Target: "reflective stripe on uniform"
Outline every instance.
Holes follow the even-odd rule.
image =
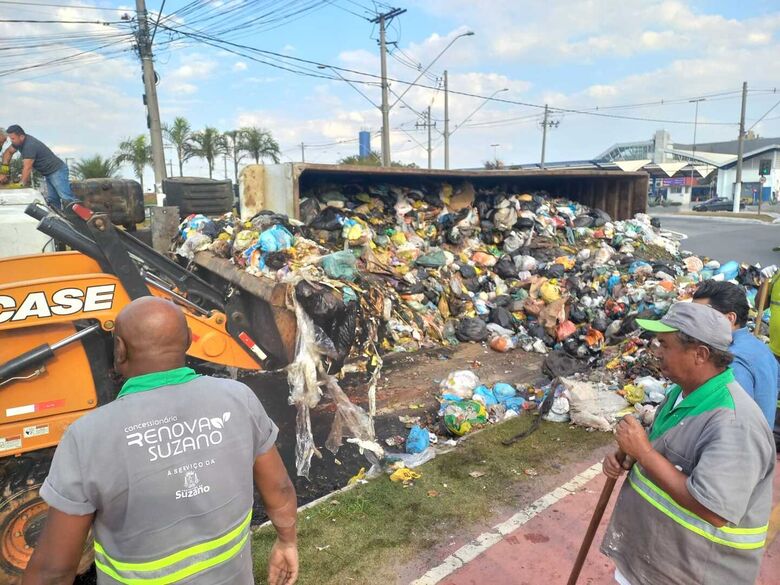
[[[252,513],[250,511],[240,524],[222,536],[182,550],[157,560],[145,562],[125,562],[117,560],[108,555],[100,543],[96,541],[94,545],[96,555],[95,562],[97,569],[113,579],[126,585],[165,585],[174,583],[228,561],[241,552],[249,536],[249,527]]]
[[[753,528],[738,528],[725,526],[718,528],[678,504],[665,492],[646,477],[639,470],[635,464],[628,478],[631,486],[638,494],[654,507],[683,527],[715,543],[738,549],[747,550],[759,549],[765,545],[769,525]]]

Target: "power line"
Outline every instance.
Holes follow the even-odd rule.
[[[206,42],[206,40],[216,44],[223,44],[266,55],[319,67],[323,67],[381,80],[381,76],[353,69],[326,64],[315,61],[251,47],[216,38],[200,33],[188,33],[179,29],[178,33]],[[551,112],[576,114],[615,119],[669,124],[692,125],[691,121],[665,119],[609,114],[593,110],[558,107],[548,107]],[[518,105],[544,110],[544,105],[516,100],[486,96],[463,91],[449,90],[452,94],[512,105]],[[388,81],[414,87],[436,90],[435,86],[425,84],[409,82],[404,80],[388,78]],[[737,124],[729,122],[700,122],[699,125],[732,126]],[[348,80],[353,83],[372,84],[364,80],[354,80]],[[313,75],[321,78],[326,76],[318,75]],[[277,65],[271,65],[281,68]],[[298,73],[303,75],[307,73]]]
[[[18,5],[31,8],[46,7],[67,8],[81,10],[113,11],[118,12],[129,12],[129,9],[117,8],[107,8],[92,6],[71,5],[65,4],[29,2],[24,2],[8,0],[0,0],[0,4],[9,5]]]

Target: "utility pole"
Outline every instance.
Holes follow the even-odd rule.
[[[149,30],[145,0],[136,0],[138,27],[136,36],[138,52],[142,62],[143,78],[145,90],[144,103],[147,108],[147,124],[150,131],[150,139],[153,163],[155,190],[158,205],[162,207],[164,200],[162,185],[163,181],[166,177],[165,160],[163,147],[162,130],[156,88],[156,75],[154,71],[152,45]]]
[[[305,146],[304,142],[301,142],[300,147],[301,145],[301,158],[303,163],[305,163]]]
[[[557,127],[559,126],[560,122],[556,120],[556,121],[549,120],[549,109],[547,104],[545,104],[544,112],[544,116],[542,124],[543,132],[541,152],[541,160],[540,165],[541,169],[545,169],[546,142],[547,136],[547,132],[548,128]]]
[[[382,166],[389,167],[391,162],[390,143],[389,110],[390,111],[388,91],[387,66],[386,25],[393,18],[406,12],[406,10],[395,8],[374,18],[371,22],[379,25],[380,33],[380,43],[382,102],[381,106],[382,120]]]
[[[747,82],[743,82],[742,95],[742,100],[738,144],[738,153],[736,171],[735,189],[733,199],[733,212],[738,213],[740,204],[742,189],[742,174],[744,146],[745,128],[746,104],[747,94]]]
[[[444,141],[444,169],[449,170],[450,166],[450,162],[449,139],[450,135],[449,130],[449,110],[448,87],[448,71],[445,69],[443,78],[444,92],[444,135],[443,133]]]
[[[228,179],[227,160],[227,153],[223,153],[224,177],[226,181]]]
[[[422,123],[418,122],[416,124],[416,128],[427,127],[427,145],[428,165],[428,169],[432,169],[432,140],[431,131],[432,127],[435,127],[435,123],[432,122],[431,117],[431,106],[428,106],[426,113],[424,115],[426,120]]]
[[[548,106],[549,105],[545,104],[544,113],[544,117],[542,125],[543,127],[543,137],[541,151],[541,158],[540,165],[541,169],[544,169],[546,148],[546,141],[548,122]]]

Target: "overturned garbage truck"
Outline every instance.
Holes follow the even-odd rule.
[[[371,420],[382,353],[488,339],[488,327],[498,327],[512,337],[511,343],[529,351],[557,343],[548,333],[550,321],[557,323],[564,307],[556,280],[587,258],[556,261],[564,248],[574,253],[577,239],[601,230],[601,238],[613,237],[614,226],[646,210],[647,176],[643,173],[576,171],[434,171],[297,164],[246,167],[243,173],[240,194],[240,217],[229,215],[220,218],[188,217],[183,223],[173,250],[207,281],[214,274],[247,294],[264,298],[273,311],[294,311],[297,323],[297,345],[289,371],[291,401],[299,408],[297,472],[306,476],[314,449],[307,412],[319,402],[323,387],[337,405],[336,422],[326,447],[337,449],[345,435],[370,452],[382,453],[374,439]],[[347,362],[370,375],[367,415],[347,400],[333,376]],[[553,278],[544,290],[549,306],[528,297],[533,288],[531,271],[539,264],[548,264]],[[629,232],[628,238],[654,238],[648,217]],[[582,313],[580,324],[590,317]]]

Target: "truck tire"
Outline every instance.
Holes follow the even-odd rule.
[[[55,449],[51,448],[24,454],[18,457],[7,457],[0,460],[0,585],[18,585],[43,527],[49,507],[39,495],[39,490],[48,473]],[[79,574],[86,572],[95,560],[91,534],[85,545],[83,554],[78,569]]]
[[[166,195],[166,205],[179,207],[179,215],[183,218],[193,214],[201,214],[212,217],[219,216],[232,210],[234,202],[232,182],[228,180],[218,180],[195,177],[175,177],[163,180],[163,189]]]

